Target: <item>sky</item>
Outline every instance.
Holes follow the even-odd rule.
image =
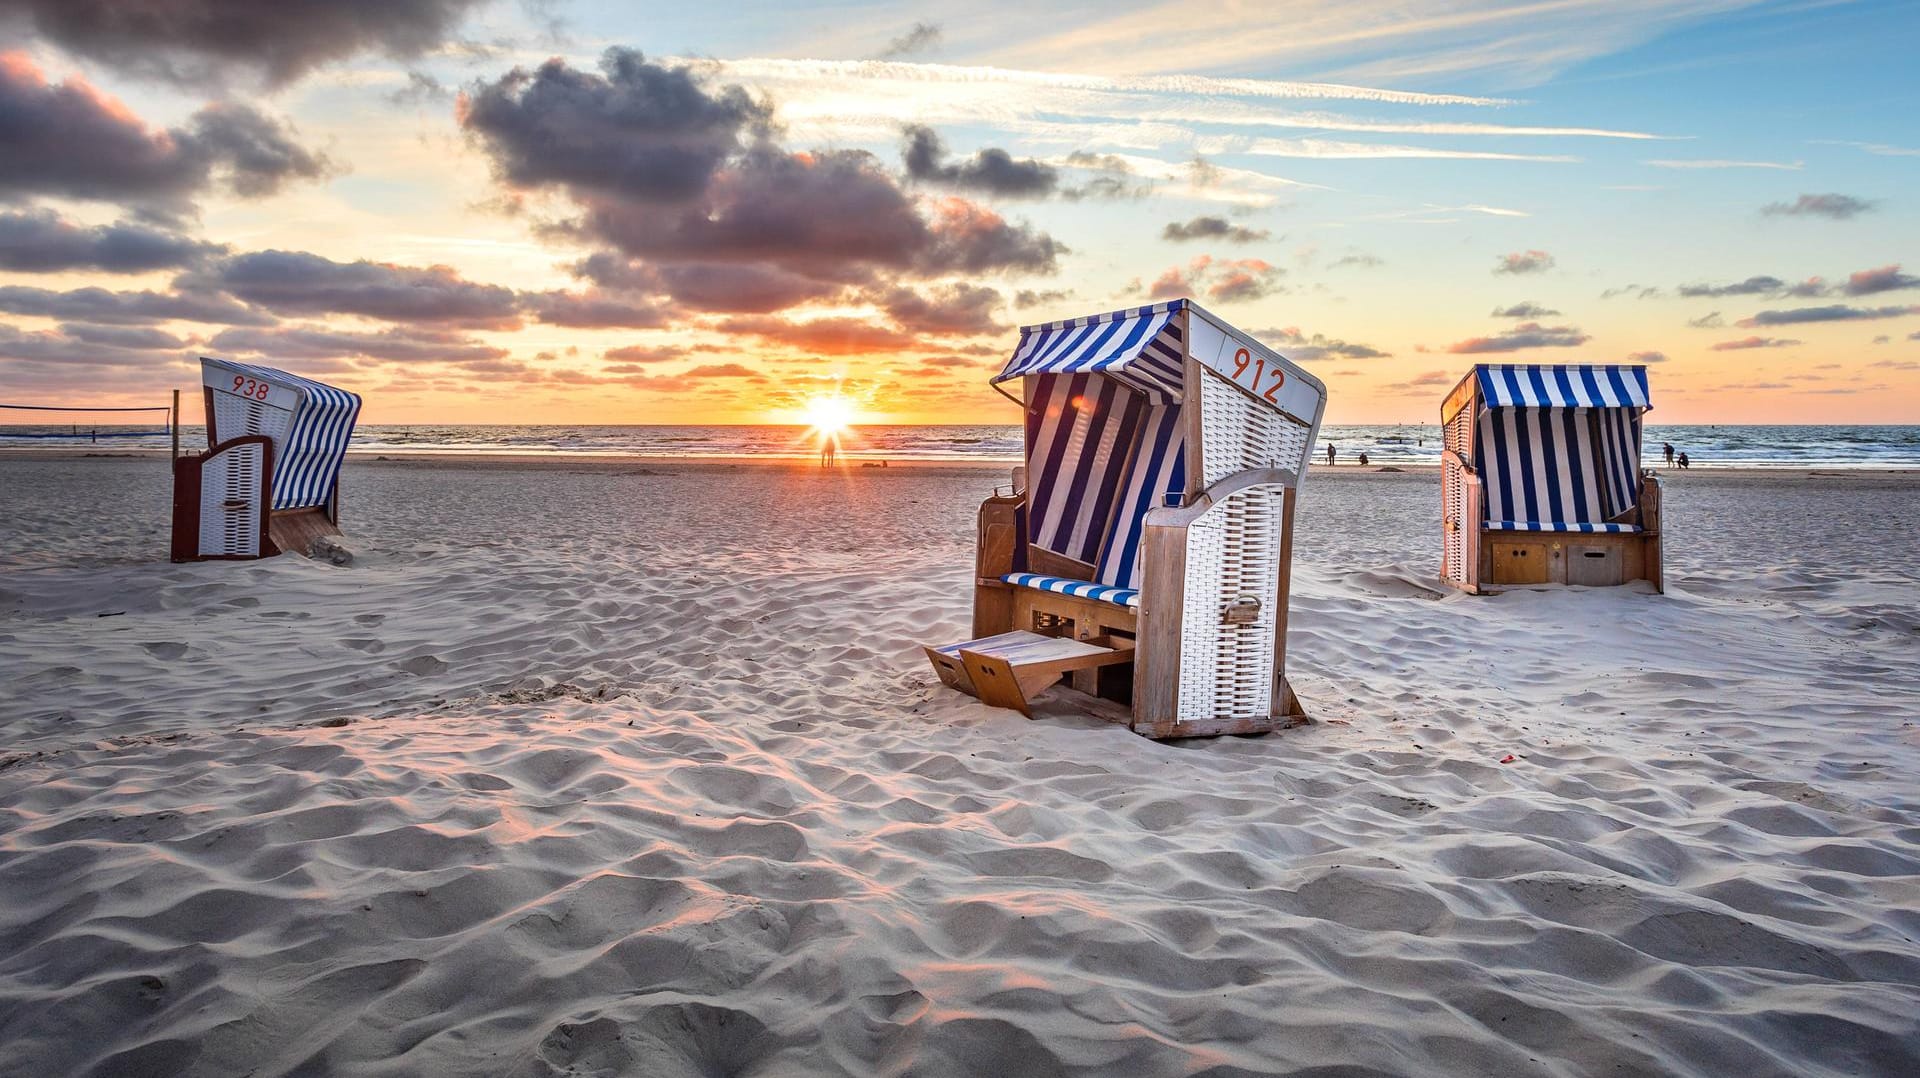
[[[676,4],[538,0],[364,0],[267,6],[248,1],[0,0],[0,403],[157,405],[181,387],[197,422],[198,355],[271,364],[361,392],[368,423],[761,423],[799,420],[813,398],[841,396],[865,422],[1012,423],[1018,413],[986,384],[1018,342],[1018,327],[1186,296],[1315,372],[1329,387],[1328,423],[1434,422],[1446,390],[1475,362],[1648,363],[1658,423],[1920,423],[1920,80],[1911,76],[1920,7],[1895,0],[1355,0]]]

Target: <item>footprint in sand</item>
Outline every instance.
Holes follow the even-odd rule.
[[[421,676],[441,673],[450,668],[448,663],[432,655],[425,655],[409,659],[397,664],[399,669],[407,673]]]
[[[376,626],[384,622],[386,615],[374,613],[357,615],[353,619],[355,624],[367,627]]]
[[[167,641],[143,643],[142,647],[150,654],[162,660],[171,661],[181,658],[188,650],[188,646],[180,642]]]

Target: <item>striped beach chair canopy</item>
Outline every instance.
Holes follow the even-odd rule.
[[[1651,408],[1646,367],[1626,365],[1537,365],[1483,364],[1470,375],[1479,392],[1472,462],[1484,485],[1488,527],[1495,529],[1580,532],[1633,531],[1636,526],[1614,520],[1633,511],[1639,497],[1642,414]]]
[[[1027,457],[1027,536],[1030,546],[1087,567],[1082,578],[1015,573],[1010,583],[1131,606],[1137,604],[1141,578],[1140,551],[1145,513],[1154,507],[1179,503],[1190,487],[1185,363],[1190,357],[1238,385],[1253,407],[1276,413],[1299,431],[1300,458],[1285,463],[1301,471],[1325,400],[1325,387],[1304,370],[1183,298],[1163,303],[1022,328],[1017,348],[992,383],[1023,380]]]
[[[211,399],[210,431],[223,440],[250,434],[266,435],[274,441],[272,507],[277,510],[329,505],[362,402],[357,394],[275,368],[202,357],[203,382]]]

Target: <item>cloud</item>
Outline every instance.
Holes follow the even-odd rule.
[[[755,264],[734,265],[698,263],[665,264],[654,271],[659,289],[678,303],[696,310],[732,313],[767,313],[833,295],[843,287],[836,282],[819,280],[774,267]]]
[[[0,311],[13,314],[98,323],[135,325],[174,320],[233,325],[273,325],[275,318],[223,295],[194,292],[172,293],[111,291],[95,287],[59,291],[21,286],[0,286]]]
[[[403,106],[445,102],[452,99],[454,93],[432,75],[418,71],[408,71],[407,75],[408,85],[384,95],[387,101]]]
[[[842,287],[878,285],[904,279],[998,272],[1050,273],[1066,248],[1045,235],[957,197],[918,201],[870,154],[853,150],[790,152],[780,146],[771,127],[772,103],[752,100],[740,87],[707,88],[690,68],[651,63],[633,50],[612,49],[604,56],[600,73],[577,70],[556,59],[532,74],[516,69],[500,79],[471,85],[457,110],[461,122],[493,159],[501,181],[519,190],[556,189],[571,197],[580,214],[547,232],[593,243],[645,264],[661,285],[695,293],[699,272],[674,273],[673,266],[756,266],[810,279],[815,285],[798,291],[825,296]]]
[[[1847,296],[1860,296],[1890,291],[1920,288],[1920,278],[1902,273],[1900,263],[1852,273],[1843,289]]]
[[[186,84],[219,79],[229,69],[249,70],[270,85],[282,85],[327,62],[370,50],[398,58],[418,55],[445,40],[469,10],[479,6],[480,0],[331,0],[319,3],[265,4],[252,0],[174,0],[164,3],[127,4],[121,0],[17,0],[7,6],[30,22],[36,32],[64,49],[124,70]]]
[[[110,273],[141,273],[155,270],[190,267],[227,251],[227,246],[194,239],[180,233],[125,221],[103,226],[76,225],[50,210],[30,209],[18,212],[0,212],[0,269],[37,273],[62,272],[81,269]]]
[[[1644,164],[1660,168],[1688,170],[1751,169],[1797,171],[1803,167],[1803,162],[1797,161],[1789,163],[1758,161],[1716,159],[1686,160],[1664,159],[1644,161]]]
[[[1421,395],[1436,387],[1450,387],[1456,384],[1460,378],[1458,372],[1442,371],[1427,371],[1401,382],[1387,384],[1381,387],[1383,392],[1396,395]]]
[[[124,203],[171,215],[188,210],[194,198],[218,184],[245,198],[271,194],[292,180],[323,178],[333,167],[323,155],[299,146],[287,126],[244,104],[216,103],[200,110],[183,126],[161,131],[151,129],[123,104],[75,77],[54,85],[23,53],[0,53],[0,190],[0,198],[36,195]]]
[[[1809,297],[1824,295],[1830,290],[1822,278],[1814,277],[1800,283],[1789,283],[1777,277],[1762,275],[1750,277],[1742,281],[1721,285],[1697,284],[1680,286],[1676,291],[1679,296],[1689,298],[1752,295]]]
[[[1364,253],[1356,253],[1343,256],[1330,263],[1328,268],[1333,269],[1346,267],[1363,268],[1375,268],[1385,264],[1383,259],[1373,255]]]
[[[655,346],[632,345],[608,349],[601,358],[612,362],[627,364],[644,364],[668,362],[684,358],[687,354],[687,350],[676,346],[665,345]]]
[[[1761,214],[1771,216],[1818,216],[1838,220],[1846,220],[1875,208],[1877,202],[1837,193],[1821,194],[1802,194],[1792,203],[1778,202],[1767,204],[1761,208]]]
[[[1223,303],[1257,299],[1283,290],[1279,282],[1285,271],[1259,259],[1218,259],[1208,255],[1199,255],[1184,266],[1169,267],[1148,288],[1149,297],[1154,300],[1173,299],[1204,293],[1211,300]]]
[[[1517,275],[1543,272],[1554,267],[1556,263],[1552,255],[1545,251],[1532,249],[1521,252],[1512,252],[1497,258],[1493,273]]]
[[[557,290],[522,296],[526,308],[542,323],[577,328],[655,328],[669,324],[669,312],[663,305],[649,298],[625,293],[612,293],[597,289],[590,289],[583,292]]]
[[[906,32],[891,40],[886,48],[876,57],[881,60],[890,60],[935,49],[942,43],[943,33],[941,25],[924,22],[916,22]]]
[[[1920,312],[1920,306],[1893,306],[1874,308],[1857,308],[1844,305],[1831,305],[1787,310],[1767,310],[1736,323],[1743,328],[1766,326],[1841,321],[1868,320],[1899,317]]]
[[[1546,308],[1530,301],[1523,301],[1507,307],[1494,309],[1491,313],[1492,317],[1536,319],[1560,315],[1560,311]]]
[[[97,393],[105,384],[117,391],[150,390],[157,395],[166,384],[185,377],[185,356],[180,339],[156,330],[66,324],[54,331],[28,331],[0,322],[0,368],[7,386],[47,392],[90,389]]]
[[[1655,350],[1650,350],[1630,353],[1627,357],[1628,363],[1648,364],[1648,365],[1664,363],[1669,361],[1669,357],[1662,352]]]
[[[1074,151],[1064,159],[1068,167],[1091,174],[1081,185],[1060,188],[1059,195],[1068,201],[1140,199],[1152,193],[1155,186],[1152,181],[1136,178],[1135,161],[1121,155]]]
[[[1726,324],[1719,311],[1714,311],[1702,316],[1688,320],[1687,324],[1694,328],[1720,328]]]
[[[1797,340],[1751,336],[1740,339],[1718,342],[1710,346],[1711,351],[1731,351],[1798,346],[1802,342]]]
[[[961,282],[932,288],[923,293],[904,287],[894,287],[876,297],[875,301],[900,327],[916,333],[936,334],[977,335],[996,331],[1003,328],[993,317],[1001,302],[1001,294],[995,289]]]
[[[1450,344],[1444,351],[1453,354],[1507,353],[1539,348],[1579,346],[1592,339],[1575,328],[1567,326],[1547,327],[1531,321],[1487,337],[1471,338]]]
[[[184,275],[177,283],[221,290],[280,314],[350,314],[391,321],[456,325],[471,328],[510,329],[519,327],[519,299],[511,289],[467,281],[449,266],[412,267],[362,260],[342,264],[308,252],[268,250],[231,257],[206,270]]]
[[[709,93],[688,68],[649,63],[638,50],[614,47],[602,54],[600,75],[572,68],[556,57],[530,73],[518,67],[493,82],[477,82],[461,93],[455,113],[462,127],[481,141],[503,181],[517,188],[557,185],[580,197],[606,195],[639,202],[683,202],[703,193],[724,161],[742,147],[745,138],[764,133],[771,120],[771,105],[753,100],[735,85]]]
[[[1048,165],[1034,159],[1016,160],[1004,150],[997,148],[980,149],[969,159],[953,162],[946,161],[946,149],[939,135],[931,127],[915,124],[903,128],[906,141],[903,157],[907,175],[915,181],[1006,198],[1041,198],[1053,193],[1058,185],[1058,171]]]
[[[1630,295],[1638,299],[1647,299],[1656,298],[1662,295],[1662,289],[1657,286],[1640,286],[1636,284],[1605,289],[1599,296],[1603,299],[1610,299],[1617,296]]]
[[[1392,354],[1367,345],[1328,337],[1319,333],[1306,335],[1297,327],[1290,326],[1253,331],[1253,336],[1296,362],[1311,362],[1323,359],[1364,359],[1387,358]]]
[[[769,343],[818,354],[840,355],[904,351],[918,346],[918,339],[912,334],[857,318],[833,317],[799,322],[763,315],[737,317],[721,322],[717,328],[728,333],[756,336]]]
[[[415,326],[396,327],[374,332],[343,331],[320,325],[306,324],[268,329],[230,329],[215,335],[207,344],[212,351],[225,355],[254,354],[280,359],[364,358],[398,362],[466,362],[502,359],[509,352],[458,332]]]
[[[1270,237],[1270,231],[1233,224],[1220,216],[1198,216],[1186,222],[1170,222],[1163,228],[1162,238],[1169,241],[1180,242],[1193,240],[1214,239],[1243,244],[1265,240]]]
[[[1059,302],[1071,298],[1074,294],[1069,290],[1041,290],[1023,289],[1015,292],[1013,299],[1014,307],[1026,308]]]

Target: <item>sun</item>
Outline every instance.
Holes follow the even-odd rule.
[[[813,430],[824,436],[836,436],[846,431],[852,424],[854,417],[854,406],[852,402],[838,395],[809,397],[802,405],[800,410],[803,418]]]

